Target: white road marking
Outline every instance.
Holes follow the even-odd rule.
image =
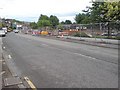
[[[32,90],[37,90],[35,86],[32,82],[28,77],[24,77],[24,78],[29,85]]]
[[[72,53],[78,55],[85,57],[92,59],[97,59],[90,56],[85,55],[78,53]]]
[[[89,56],[82,54],[69,51],[58,48],[50,46],[51,48],[55,48],[56,49],[61,50],[68,53],[77,55],[85,57],[91,59],[95,60],[99,60],[99,59]]]
[[[4,50],[6,47],[3,47]]]
[[[0,74],[1,75],[5,73],[5,71],[2,71]]]
[[[44,46],[48,46],[50,45],[44,44],[40,44]]]
[[[11,59],[12,58],[11,55],[8,55],[8,58]]]
[[[78,53],[76,53],[69,51],[58,48],[54,47],[51,47],[59,50],[61,50],[68,53],[77,55],[82,56],[88,58],[96,60],[94,59],[98,59],[96,58],[82,54]]]

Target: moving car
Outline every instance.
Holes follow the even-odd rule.
[[[17,33],[20,31],[16,29],[15,28],[14,32]]]
[[[4,36],[5,37],[6,36],[5,29],[4,31],[1,27],[0,29],[0,36]]]

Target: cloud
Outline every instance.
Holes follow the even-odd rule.
[[[0,15],[3,17],[14,17],[21,18],[21,17],[25,19],[26,20],[34,20],[32,19],[29,19],[27,18],[36,17],[36,18],[33,18],[35,19],[41,15],[39,14],[44,14],[49,16],[51,15],[55,15],[62,18],[67,17],[72,17],[76,15],[76,14],[80,12],[84,9],[87,8],[85,7],[91,4],[88,2],[92,0],[83,0],[85,1],[79,0],[0,0],[0,8],[4,8],[1,10],[0,11]]]

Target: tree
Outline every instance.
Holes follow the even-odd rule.
[[[41,14],[38,21],[41,20],[49,20],[49,17],[47,15],[43,15]]]
[[[38,27],[42,27],[51,26],[50,20],[48,16],[46,15],[42,15],[41,13],[41,17],[40,15],[39,19],[37,23]]]
[[[60,24],[56,27],[58,27],[58,29],[63,30],[63,28],[62,24]]]
[[[2,23],[0,21],[0,29],[2,27]]]
[[[69,20],[65,20],[65,24],[71,24],[73,23]]]
[[[33,22],[32,23],[31,21],[30,26],[32,29],[37,29],[38,28],[37,23]]]
[[[108,2],[104,3],[105,8],[106,6],[107,11],[104,16],[104,18],[105,16],[107,20],[111,21],[115,21],[120,20],[120,1],[118,2],[111,2],[113,3]]]
[[[120,1],[118,2],[93,2],[92,7],[89,9],[91,9],[91,13],[90,17],[93,23],[94,22],[103,22],[114,21],[119,20],[120,16]]]
[[[65,24],[64,20],[63,22],[62,20],[61,24]]]
[[[52,28],[56,28],[56,27],[59,23],[59,19],[55,16],[51,15],[50,18],[50,22],[52,26]]]
[[[44,27],[51,26],[51,24],[49,20],[39,20],[37,24],[39,28],[40,27]]]
[[[90,17],[89,13],[84,14],[86,13],[80,13],[76,15],[75,20],[77,24],[85,24],[90,23]]]
[[[104,2],[93,2],[92,5],[92,7],[90,7],[91,12],[90,13],[90,18],[92,23],[98,23],[102,21],[106,21],[102,19],[101,15],[105,15],[103,14],[107,11],[104,10]]]

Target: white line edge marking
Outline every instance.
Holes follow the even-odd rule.
[[[50,45],[44,44],[40,44],[44,46],[48,46]]]
[[[8,58],[11,59],[12,58],[11,55],[8,55]]]
[[[32,82],[28,77],[24,77],[24,78],[29,85],[32,89],[33,90],[37,90],[35,86]]]

